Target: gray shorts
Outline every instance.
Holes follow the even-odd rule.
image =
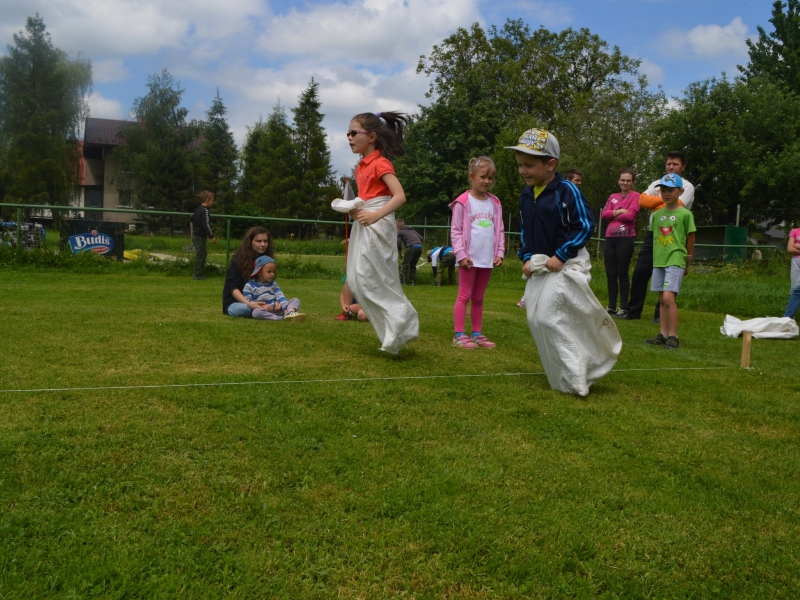
[[[684,267],[670,266],[668,267],[654,267],[653,270],[651,284],[651,291],[663,292],[667,291],[675,293],[679,293],[685,271]]]

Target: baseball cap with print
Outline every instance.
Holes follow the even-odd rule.
[[[560,158],[560,149],[559,142],[552,133],[542,129],[533,128],[524,132],[520,137],[517,145],[505,147],[505,149],[510,149],[534,156],[549,156],[556,159]]]
[[[678,175],[673,173],[668,173],[662,177],[657,186],[658,187],[683,188],[683,182],[682,178]]]

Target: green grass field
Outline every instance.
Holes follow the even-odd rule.
[[[725,311],[740,317],[781,314],[788,295],[788,271],[719,270],[687,276],[681,297],[680,350],[670,352],[641,343],[658,329],[647,320],[618,323],[625,344],[616,368],[584,399],[550,391],[518,301],[523,287],[517,263],[500,270],[487,292],[484,330],[499,346],[493,351],[451,349],[453,288],[419,285],[406,291],[420,314],[421,336],[395,358],[382,353],[371,325],[335,321],[339,285],[334,256],[328,266],[279,254],[279,280],[287,295],[299,296],[310,319],[303,325],[228,319],[221,314],[221,276],[195,283],[184,273],[150,273],[131,264],[92,272],[61,271],[38,264],[0,269],[0,303],[3,309],[0,421],[0,598],[53,598],[796,598],[800,589],[800,390],[797,341],[754,340],[751,371],[739,368],[741,342],[719,334]],[[603,302],[604,281],[599,270],[592,285]],[[292,260],[299,266],[282,280],[280,265]]]

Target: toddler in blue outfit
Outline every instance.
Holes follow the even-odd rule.
[[[252,317],[256,319],[268,320],[305,321],[307,316],[299,311],[300,301],[296,298],[287,300],[279,286],[275,283],[276,269],[275,259],[264,254],[255,261],[253,271],[250,279],[244,287],[243,294],[247,302],[256,302],[260,307],[252,311]]]

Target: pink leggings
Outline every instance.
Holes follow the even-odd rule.
[[[469,268],[459,267],[459,287],[457,299],[454,308],[454,332],[460,332],[465,331],[466,306],[471,300],[470,313],[470,319],[473,333],[482,331],[483,304],[484,296],[493,269],[475,267]]]

